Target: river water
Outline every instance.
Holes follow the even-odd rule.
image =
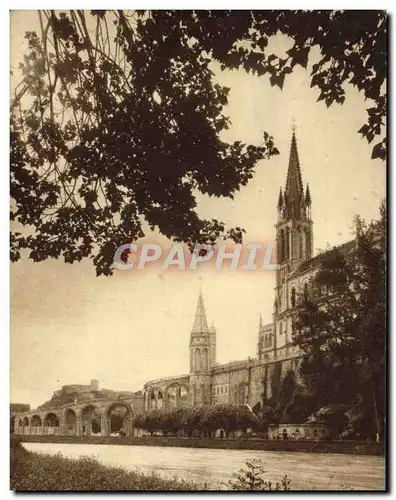
[[[384,457],[337,454],[331,454],[245,450],[204,449],[171,447],[103,445],[35,443],[23,443],[24,448],[35,452],[50,454],[61,453],[64,457],[77,458],[83,456],[91,456],[108,466],[121,466],[129,470],[139,470],[145,473],[153,471],[164,477],[177,477],[208,485],[205,489],[223,487],[244,464],[247,459],[261,459],[267,471],[268,480],[279,481],[286,473],[291,480],[291,488],[301,490],[338,490],[345,486],[358,490],[383,490],[385,486],[385,461]]]

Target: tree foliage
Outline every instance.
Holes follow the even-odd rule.
[[[220,138],[231,123],[225,113],[230,89],[216,83],[211,64],[214,60],[224,69],[243,69],[256,75],[269,77],[271,84],[281,87],[297,65],[307,68],[311,51],[319,47],[320,57],[312,67],[310,83],[319,89],[319,98],[329,106],[334,102],[344,103],[346,83],[356,86],[370,102],[367,121],[359,131],[370,142],[383,132],[386,107],[385,91],[386,61],[386,14],[379,11],[262,11],[258,12],[244,11],[75,11],[66,12],[38,11],[40,30],[26,33],[29,49],[20,66],[22,80],[16,87],[11,109],[11,215],[15,229],[11,236],[11,260],[19,260],[22,249],[28,249],[30,258],[36,261],[62,256],[69,263],[91,257],[98,275],[111,274],[115,249],[143,236],[143,222],[178,242],[211,243],[222,237],[241,242],[243,231],[240,227],[229,228],[219,219],[201,219],[196,210],[195,192],[218,197],[231,197],[250,180],[258,161],[277,153],[272,137],[265,131],[261,145],[226,142]],[[290,37],[294,44],[285,56],[267,52],[268,40],[279,32]],[[384,139],[373,147],[373,157],[386,158]],[[27,226],[22,233],[18,226]]]
[[[367,224],[357,217],[355,221],[356,237],[352,245],[347,245],[342,252],[337,248],[328,252],[322,266],[313,279],[311,292],[309,297],[301,301],[295,324],[294,342],[300,346],[305,353],[301,372],[309,388],[315,392],[321,405],[332,403],[345,403],[351,405],[357,400],[364,400],[366,405],[372,408],[378,434],[382,436],[384,413],[386,342],[386,218],[385,205],[382,203],[380,220]]]
[[[171,410],[152,410],[144,414],[136,416],[134,422],[135,427],[148,431],[152,434],[155,432],[161,432],[165,435],[171,434],[176,435],[179,431],[183,431],[190,437],[195,433],[206,436],[211,436],[219,429],[224,429],[227,437],[231,431],[232,432],[239,430],[245,431],[256,424],[257,419],[247,407],[236,405],[217,405],[213,406],[182,407]]]

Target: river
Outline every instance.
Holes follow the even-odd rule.
[[[338,490],[345,486],[358,490],[385,490],[385,461],[384,457],[337,454],[327,454],[246,450],[232,450],[139,446],[68,444],[38,443],[23,443],[24,448],[35,452],[50,454],[61,453],[64,457],[77,458],[83,456],[91,456],[108,466],[121,466],[130,470],[139,470],[145,473],[153,471],[165,477],[177,477],[201,483],[205,481],[210,488],[216,488],[232,479],[232,475],[242,467],[247,459],[257,458],[263,461],[269,481],[279,481],[286,473],[291,480],[291,488],[301,490]]]

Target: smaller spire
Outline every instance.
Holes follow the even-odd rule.
[[[310,193],[309,184],[307,183],[305,198],[305,202],[307,206],[310,206],[312,202]]]
[[[202,290],[200,289],[198,301],[192,331],[192,333],[207,333],[208,331],[208,327],[204,306],[202,292]]]
[[[262,327],[262,315],[260,312],[259,317],[259,329],[263,328]]]
[[[283,205],[283,201],[282,188],[280,188],[279,196],[278,201],[278,209],[280,209]]]

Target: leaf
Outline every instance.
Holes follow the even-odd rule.
[[[379,158],[382,160],[386,160],[386,141],[384,140],[375,145],[373,148],[372,154],[371,158],[374,159]]]
[[[282,91],[284,83],[285,75],[282,75],[284,74],[278,75],[275,74],[271,76],[270,79],[271,86],[277,85]]]

